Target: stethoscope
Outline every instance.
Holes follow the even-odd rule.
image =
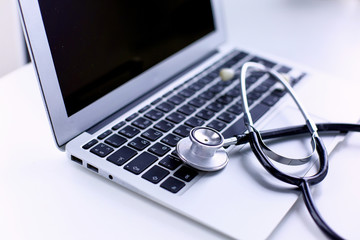
[[[268,69],[261,64],[252,62],[248,62],[242,65],[240,76],[241,97],[244,114],[243,119],[248,132],[240,135],[225,139],[221,133],[214,129],[202,126],[193,128],[189,133],[189,137],[185,138],[178,142],[177,147],[177,151],[180,158],[188,165],[202,171],[216,171],[225,167],[230,159],[225,148],[232,145],[238,145],[249,143],[254,154],[265,169],[276,178],[287,183],[298,187],[303,194],[305,203],[308,210],[313,219],[320,229],[329,237],[335,239],[343,239],[339,235],[330,228],[320,215],[313,201],[310,189],[310,185],[314,185],[321,182],[327,174],[328,170],[328,155],[324,144],[318,132],[344,133],[351,131],[360,132],[360,124],[330,123],[315,124],[303,107],[286,77],[274,70]],[[246,79],[247,73],[251,68],[265,72],[269,74],[281,83],[293,99],[303,116],[305,121],[304,125],[264,131],[258,131],[254,126],[251,114],[249,110],[246,91]],[[312,152],[307,156],[295,159],[278,154],[266,145],[263,140],[296,135],[304,134],[309,133],[311,138]],[[275,166],[271,160],[281,163],[291,165],[299,165],[308,163],[311,159],[317,152],[318,162],[318,171],[314,175],[299,177],[289,175],[281,171]],[[220,71],[220,75],[223,80],[231,80],[235,75],[235,71],[231,69],[224,69]]]

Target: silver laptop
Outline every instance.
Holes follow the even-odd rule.
[[[184,165],[178,158],[175,149],[176,143],[188,134],[192,127],[203,125],[212,127],[222,132],[227,137],[244,132],[238,81],[221,82],[218,76],[219,69],[227,66],[238,70],[245,61],[261,62],[268,67],[291,75],[296,88],[304,89],[310,78],[308,74],[282,61],[225,45],[225,36],[220,0],[140,1],[70,1],[18,0],[28,47],[39,81],[44,101],[57,146],[66,151],[75,166],[81,166],[145,197],[233,238],[267,238],[298,198],[297,192],[283,193],[284,186],[271,178],[260,166],[247,147],[230,149],[230,164],[224,169],[215,173],[204,173]],[[289,98],[270,76],[262,73],[252,73],[248,78],[248,91],[252,112],[260,129],[302,123],[301,118],[294,115],[295,108],[288,106]],[[302,174],[311,168],[311,164],[301,171],[295,169],[293,174]],[[303,146],[303,141],[293,141],[295,145]],[[284,152],[292,149],[287,146]]]

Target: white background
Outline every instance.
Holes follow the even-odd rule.
[[[224,236],[133,193],[76,165],[67,159],[64,153],[56,149],[42,104],[32,67],[28,65],[0,80],[0,143],[3,157],[0,158],[0,239],[169,239],[226,239]],[[230,43],[259,51],[263,51],[338,77],[342,81],[338,84],[350,84],[359,89],[360,45],[360,1],[290,0],[242,0],[223,0]],[[352,134],[345,142],[340,145],[331,157],[329,174],[326,180],[314,189],[314,196],[320,211],[330,225],[342,235],[351,239],[359,239],[360,191],[358,186],[360,163],[360,134]],[[301,201],[299,200],[270,238],[275,239],[325,239],[324,235],[319,231],[309,216]],[[346,108],[360,113],[357,103],[352,103]]]

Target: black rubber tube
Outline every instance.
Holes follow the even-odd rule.
[[[260,134],[263,140],[284,137],[298,135],[302,134],[309,133],[308,129],[306,125],[300,125],[298,126],[288,127],[271,130],[260,131]],[[358,124],[335,123],[320,123],[316,125],[318,129],[318,132],[332,132],[345,133],[354,131],[356,132],[360,132],[360,125]],[[236,146],[237,145],[245,144],[249,142],[249,134],[248,133],[244,134],[235,136],[237,140]]]
[[[303,194],[304,202],[310,214],[314,221],[321,230],[325,235],[332,239],[341,240],[339,239],[344,239],[335,232],[332,229],[324,220],[317,209],[312,198],[312,196],[308,182],[304,180],[299,187]]]

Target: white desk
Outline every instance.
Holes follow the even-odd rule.
[[[28,65],[0,79],[0,143],[2,155],[0,161],[0,239],[166,239],[169,235],[174,239],[222,239],[224,236],[152,202],[88,171],[67,160],[65,153],[59,151],[55,146],[42,102],[32,66]],[[357,72],[360,66],[360,3],[356,1],[287,1],[283,0],[269,1],[262,0],[250,1],[224,0],[226,19],[229,23],[229,39],[239,47],[244,46],[250,49],[262,50],[337,76],[344,74],[343,84],[350,84],[360,89]],[[333,228],[343,236],[353,239],[359,239],[360,193],[358,185],[360,181],[360,134],[351,134],[337,149],[331,156],[329,173],[324,182],[315,188],[314,197],[321,213]],[[302,203],[298,201],[270,238],[275,239],[325,239],[324,235],[316,227]],[[356,102],[348,110],[360,112]],[[243,39],[237,29],[243,29]],[[255,17],[254,11],[258,12],[259,16]],[[277,34],[271,34],[271,28]],[[297,30],[290,30],[297,26]]]

